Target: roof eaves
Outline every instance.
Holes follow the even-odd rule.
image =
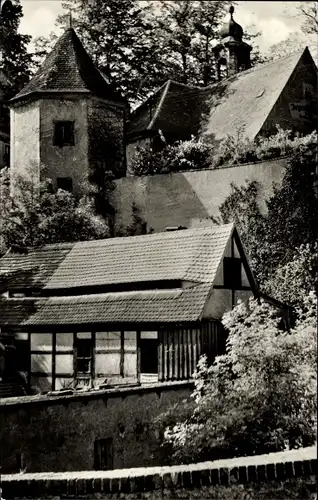
[[[8,105],[10,106],[10,103],[15,103],[24,99],[28,99],[32,96],[36,98],[37,98],[44,94],[44,95],[48,95],[52,94],[54,95],[67,94],[71,95],[72,94],[76,95],[79,94],[83,94],[88,95],[93,93],[90,90],[86,89],[71,89],[73,90],[65,89],[60,89],[56,90],[52,89],[48,90],[44,89],[42,90],[36,90],[23,93],[23,91],[22,91],[8,101]]]

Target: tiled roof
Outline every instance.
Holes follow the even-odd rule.
[[[193,118],[195,108],[199,89],[196,87],[192,87],[169,80],[165,84],[152,95],[147,101],[142,104],[132,113],[128,129],[128,135],[133,136],[146,131],[154,131],[160,129],[178,136],[189,136],[194,132],[197,126]]]
[[[58,289],[96,286],[167,280],[179,280],[203,283],[212,283],[224,252],[226,244],[233,230],[233,224],[205,228],[158,233],[147,235],[81,242],[76,243],[72,249],[58,267],[47,284],[45,289]]]
[[[72,27],[65,31],[49,54],[40,68],[31,80],[10,102],[13,102],[21,98],[24,98],[34,93],[66,92],[90,94],[91,93],[99,97],[125,101],[119,94],[113,92],[105,77],[100,72],[96,67]]]
[[[10,326],[11,327],[19,326],[24,321],[31,315],[36,311],[36,299],[6,299],[2,298],[0,301],[0,326],[1,328]]]
[[[53,297],[43,304],[35,314],[25,321],[25,326],[46,325],[78,325],[108,323],[145,323],[158,322],[162,323],[169,322],[188,322],[200,320],[204,306],[211,288],[211,284],[201,284],[191,288],[168,290],[157,290],[133,292],[122,292],[71,297]]]
[[[302,50],[270,63],[262,64],[210,87],[201,92],[201,98],[205,103],[205,107],[207,111],[207,121],[202,130],[203,135],[212,135],[218,140],[228,135],[236,136],[238,132],[252,140],[256,137],[295,69],[305,50]]]
[[[74,243],[47,245],[43,247],[30,249],[25,253],[9,253],[0,259],[0,272],[1,280],[5,282],[8,290],[15,290],[29,288],[42,288],[48,281],[54,272],[64,259],[73,247]]]
[[[254,139],[261,129],[265,121],[305,51],[302,50],[273,62],[260,65],[205,88],[193,87],[169,81],[150,98],[132,113],[128,133],[132,136],[145,131],[161,129],[163,133],[177,131],[180,137],[182,131],[185,136],[202,132],[202,135],[212,135],[218,140],[228,135],[236,135],[238,131],[242,131],[249,139]],[[309,51],[305,49],[308,56]]]

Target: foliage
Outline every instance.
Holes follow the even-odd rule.
[[[160,173],[164,173],[182,171],[192,169],[200,169],[209,167],[211,160],[211,146],[207,143],[200,139],[196,140],[193,136],[189,141],[178,141],[172,145],[168,145],[159,152],[155,152],[150,148],[136,148],[136,153],[131,163],[130,168],[132,174],[137,176],[146,175],[154,175]]]
[[[318,0],[315,1],[305,1],[299,2],[298,10],[303,19],[302,31],[307,35],[313,35],[318,36]]]
[[[10,189],[7,171],[2,171],[0,180],[1,206],[1,238],[6,248],[22,248],[50,243],[68,242],[73,241],[104,238],[109,236],[109,228],[103,219],[96,215],[91,201],[83,198],[79,200],[72,194],[62,190],[54,191],[50,182],[45,180],[37,190],[33,175],[26,177],[18,177],[15,181],[15,194],[13,198],[10,194]]]
[[[2,53],[2,57],[0,67],[9,81],[9,85],[6,91],[6,100],[12,97],[28,82],[30,75],[30,67],[32,60],[32,56],[27,50],[31,37],[20,33],[19,28],[20,22],[23,15],[22,5],[19,0],[12,2],[6,2],[1,12],[0,35],[0,44]]]
[[[262,284],[265,292],[278,300],[292,306],[303,308],[306,296],[310,291],[314,289],[317,280],[318,260],[318,242],[311,243],[313,244],[302,245],[296,249],[293,258],[287,263],[282,265],[278,265],[276,269],[269,279]]]
[[[212,366],[208,367],[204,357],[200,359],[195,376],[195,387],[192,397],[195,405],[183,402],[179,409],[162,415],[159,420],[160,425],[165,426],[164,444],[170,451],[171,460],[182,463],[222,458],[266,453],[313,445],[316,438],[315,432],[317,399],[316,389],[317,335],[316,329],[317,299],[314,293],[310,293],[307,298],[307,309],[297,322],[294,329],[287,333],[279,330],[279,318],[276,310],[265,302],[251,299],[248,304],[239,303],[235,308],[224,316],[223,321],[228,330],[228,336],[226,354],[217,358]]]
[[[190,0],[183,0],[178,2],[160,2],[160,13],[158,17],[158,39],[162,46],[163,54],[166,53],[166,69],[171,78],[184,84],[207,85],[216,80],[217,76],[216,68],[212,50],[213,44],[219,37],[218,32],[221,25],[231,3],[227,1],[204,1],[194,2]]]
[[[260,137],[253,141],[249,140],[241,134],[226,137],[216,145],[203,139],[192,136],[191,140],[177,142],[167,145],[160,151],[155,152],[151,147],[137,147],[131,163],[131,173],[136,176],[183,171],[194,169],[211,169],[253,162],[264,161],[303,152],[305,149],[314,150],[317,144],[317,135],[315,131],[307,136],[293,135],[291,131],[282,129],[278,125],[276,133],[268,137]]]
[[[278,289],[274,295],[279,299],[294,304],[296,296],[291,287],[288,292],[288,279],[295,278],[294,272],[300,272],[298,283],[302,282],[303,290],[308,290],[306,283],[312,282],[313,278],[305,274],[305,269],[309,269],[309,265],[299,262],[299,271],[296,264],[284,267],[289,262],[299,258],[299,248],[303,245],[314,245],[318,238],[318,201],[316,196],[314,179],[316,160],[317,138],[316,132],[303,138],[297,138],[291,142],[279,132],[279,145],[273,147],[273,139],[265,139],[260,147],[265,149],[264,145],[269,149],[279,152],[290,152],[290,143],[294,149],[287,163],[285,173],[280,186],[274,186],[273,193],[266,203],[266,210],[259,205],[261,185],[251,180],[241,187],[231,184],[231,193],[219,208],[220,212],[220,218],[213,221],[217,223],[226,223],[235,221],[250,258],[251,265],[260,284],[268,290],[273,290],[280,276],[285,275],[286,281],[284,287],[282,282],[281,294]],[[308,256],[307,252],[304,257]]]
[[[69,12],[72,12],[73,20],[73,25],[85,46],[92,57],[94,62],[105,75],[113,89],[119,91],[133,102],[138,102],[149,94],[150,90],[162,84],[165,79],[161,61],[158,52],[159,48],[155,35],[156,28],[152,21],[151,6],[146,4],[141,5],[135,0],[109,0],[105,2],[89,2],[85,0],[65,0],[62,5],[65,12],[57,18],[56,24],[63,29],[69,25]],[[55,37],[51,34],[48,38],[42,37],[36,40],[38,59],[47,53],[55,41]]]
[[[295,32],[291,32],[285,39],[270,46],[268,52],[264,58],[264,62],[270,62],[287,56],[295,52],[299,51],[303,51],[307,45],[313,57],[315,62],[317,58],[317,48],[316,37],[308,35],[300,31]]]

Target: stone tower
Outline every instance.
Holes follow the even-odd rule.
[[[112,171],[116,178],[124,176],[126,171],[124,139],[124,126],[128,110],[128,103],[123,97],[113,91],[105,76],[98,70],[84,48],[73,28],[68,28],[57,42],[53,49],[31,81],[10,101],[11,141],[11,175],[13,187],[16,174],[25,175],[31,170],[33,179],[50,178],[55,186],[72,191],[76,194],[85,194],[90,183],[102,185],[104,172]]]
[[[252,47],[243,41],[243,30],[241,26],[233,20],[234,7],[232,5],[229,10],[230,15],[230,19],[228,23],[226,23],[220,31],[220,35],[222,40],[213,50],[217,61],[218,75],[218,79],[221,80],[222,76],[222,67],[226,67],[226,76],[232,76],[243,70],[250,68],[250,54]]]

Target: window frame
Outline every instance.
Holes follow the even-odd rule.
[[[230,289],[240,290],[242,287],[242,259],[235,257],[224,257],[223,262],[223,284],[225,288]],[[237,265],[237,269],[235,269],[234,264]],[[238,271],[239,268],[239,273]]]
[[[75,378],[92,378],[93,360],[93,354],[94,348],[92,339],[84,339],[75,337],[74,355],[75,353],[74,360],[74,365],[75,363],[74,370]],[[88,356],[78,355],[79,345],[81,343],[89,346],[90,355]],[[88,368],[85,372],[78,369],[78,361],[82,362],[83,361],[88,362]]]
[[[75,145],[75,120],[59,120],[54,122],[54,126],[53,145],[58,147],[73,146]],[[69,127],[68,133],[66,133],[66,128]]]
[[[94,470],[114,470],[114,447],[113,438],[103,438],[101,439],[96,439],[94,442]]]

